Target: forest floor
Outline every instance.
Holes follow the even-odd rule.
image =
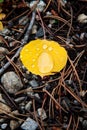
[[[36,2],[25,0],[17,1],[19,0],[6,0],[0,4],[0,130],[61,130],[87,130],[87,1],[85,0],[43,0],[41,1],[37,0]],[[23,65],[20,59],[20,51],[23,47],[26,44],[33,40],[38,39],[42,39],[47,38],[45,39],[53,40],[57,42],[67,50],[68,58],[67,62],[66,67],[59,72],[57,72],[53,75],[45,76],[42,78],[38,75],[36,75],[28,71]]]

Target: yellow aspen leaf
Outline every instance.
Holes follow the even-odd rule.
[[[0,20],[3,20],[6,16],[4,13],[0,13]]]
[[[20,53],[20,58],[23,64],[28,70],[34,74],[42,76],[42,77],[48,75],[52,75],[54,71],[55,72],[60,72],[65,66],[67,62],[67,51],[56,42],[54,41],[44,40],[46,39],[42,40],[38,39],[36,40],[34,40],[30,42],[22,48],[21,52]]]
[[[2,22],[0,20],[0,31],[2,31],[4,29],[3,26]]]

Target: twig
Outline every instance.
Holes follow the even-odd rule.
[[[67,38],[69,38],[70,32],[72,27],[73,17],[73,12],[72,7],[70,7],[71,15],[71,21],[69,29],[67,34]]]
[[[18,57],[23,46],[27,43],[29,36],[31,30],[34,22],[35,21],[35,17],[36,11],[33,11],[32,13],[32,17],[30,23],[26,32],[24,36],[24,40],[23,38],[21,42],[21,47],[19,48],[15,54],[11,59],[11,61],[15,61],[13,60]],[[10,66],[10,62],[7,62],[0,70],[0,75]]]
[[[9,95],[5,89],[5,88],[0,85],[0,88],[4,93],[8,99],[12,106],[11,107],[11,108],[15,107],[17,110],[18,108],[15,103],[14,101]]]

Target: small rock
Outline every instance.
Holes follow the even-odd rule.
[[[36,87],[38,87],[38,85],[37,81],[33,79],[34,80],[29,81],[29,83],[31,86],[35,88]]]
[[[35,93],[34,96],[38,99],[40,99],[40,97],[38,93]]]
[[[84,90],[79,92],[80,96],[84,97],[86,93],[86,91]]]
[[[1,78],[1,82],[7,91],[8,92],[12,94],[16,94],[14,93],[18,92],[18,90],[20,90],[23,86],[23,85],[20,78],[17,76],[15,72],[11,71],[12,72],[8,72],[4,74]]]
[[[41,108],[40,107],[37,111],[39,117],[43,120],[45,120],[47,117],[45,110]]]
[[[6,48],[2,47],[0,47],[0,60],[4,58],[7,53],[8,55],[8,50]]]
[[[77,22],[83,23],[87,23],[87,15],[83,14],[80,14],[77,19],[79,21]]]
[[[19,19],[19,24],[22,25],[26,25],[26,24],[28,21],[28,17],[24,16],[23,17]]]
[[[12,114],[17,115],[19,114],[18,110],[14,110],[13,112],[12,110]]]
[[[0,102],[6,103],[2,96],[1,92],[0,95]]]
[[[53,25],[56,21],[54,20],[49,20],[49,23]]]
[[[28,117],[25,121],[21,126],[22,129],[25,130],[36,130],[37,126],[38,128],[38,123],[32,119]]]
[[[39,38],[44,36],[43,28],[42,27],[40,28],[39,29],[36,34],[36,38],[37,36]]]
[[[2,118],[0,119],[0,123],[2,123],[6,120],[3,118]]]
[[[47,11],[46,14],[46,16],[51,16],[53,14],[51,12]]]
[[[37,26],[35,25],[33,25],[32,30],[32,34],[36,34],[37,32]]]
[[[2,94],[0,94],[0,107],[2,110],[1,109],[0,113],[5,113],[2,111],[11,112],[11,108],[8,106],[7,106],[5,101],[2,96]]]
[[[0,110],[0,114],[6,112],[8,113],[11,112],[11,108],[5,104],[0,102],[0,108],[3,110]]]
[[[18,126],[19,128],[19,124],[20,125],[18,121],[12,120],[10,122],[10,126],[11,130],[15,130]]]
[[[7,123],[3,123],[2,125],[1,123],[1,128],[2,130],[6,129],[6,128],[8,124]]]
[[[83,130],[87,130],[87,120],[84,120],[82,124],[83,128]]]
[[[37,8],[35,8],[41,12],[43,11],[46,5],[44,1],[40,0],[41,1],[37,4]],[[32,1],[30,3],[30,8],[31,8],[36,4],[36,0]]]
[[[10,30],[6,28],[4,28],[4,30],[2,32],[3,34],[8,35],[10,32]]]
[[[32,101],[30,101],[25,105],[25,109],[26,111],[30,111],[32,105]]]
[[[22,103],[20,102],[24,101],[25,97],[18,97],[20,98],[16,98],[15,101],[17,103]]]
[[[27,90],[27,95],[31,97],[35,95],[34,94],[32,87],[29,87]]]

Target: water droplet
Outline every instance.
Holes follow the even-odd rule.
[[[54,49],[51,47],[49,47],[48,50],[51,51]]]
[[[43,49],[47,49],[48,46],[45,44],[43,45]]]
[[[41,49],[37,48],[35,49],[38,51]]]
[[[36,59],[32,59],[33,63],[35,60]]]
[[[32,65],[32,68],[36,67],[34,66],[36,65]]]
[[[54,63],[53,64],[53,59],[52,58],[48,53],[45,52],[41,53],[41,54],[38,59],[38,68],[41,73],[47,73],[51,71],[53,67]]]
[[[37,52],[36,56],[40,55],[38,54]]]

